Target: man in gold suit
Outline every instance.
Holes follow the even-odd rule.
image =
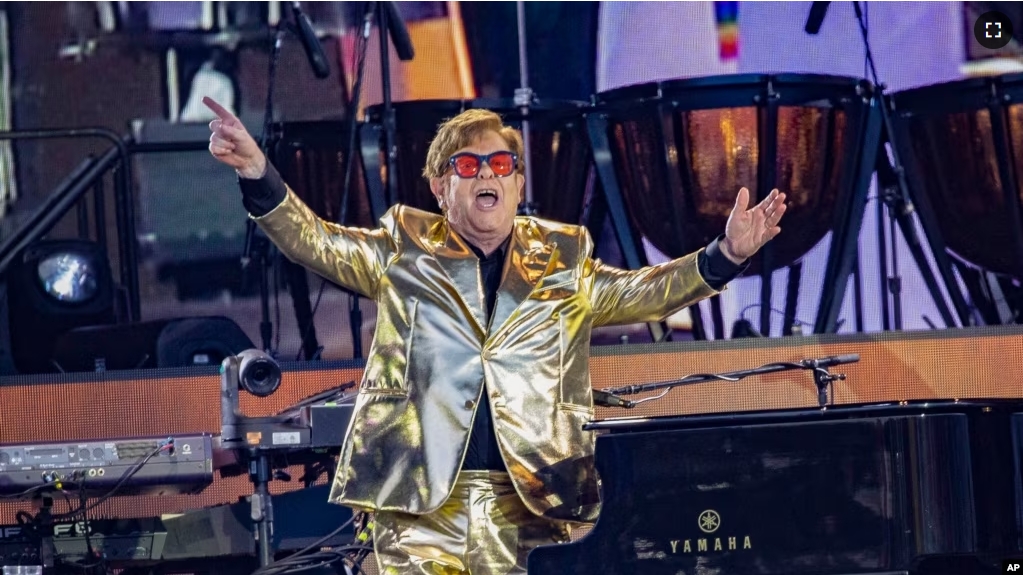
[[[209,98],[205,103],[216,113],[209,148],[214,157],[237,171],[245,208],[285,256],[324,277],[378,302],[376,329],[329,500],[374,514],[374,548],[383,574],[523,574],[528,552],[537,546],[568,541],[570,525],[594,522],[600,507],[594,464],[594,437],[582,427],[594,414],[588,363],[592,327],[657,321],[721,290],[745,268],[746,260],[780,232],[778,225],[787,206],[778,190],[749,210],[749,191],[741,188],[723,236],[697,252],[675,260],[637,270],[615,269],[594,258],[591,238],[585,227],[515,215],[523,197],[523,148],[520,135],[492,112],[471,109],[442,124],[431,144],[424,171],[443,215],[395,204],[372,230],[346,227],[320,219],[290,190],[236,117]]]

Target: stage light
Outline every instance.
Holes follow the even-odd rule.
[[[86,301],[94,297],[98,290],[98,271],[95,266],[95,262],[85,255],[73,251],[56,253],[45,258],[38,265],[38,277],[46,293],[62,302],[79,303]]]
[[[45,373],[58,371],[51,361],[54,343],[62,334],[79,327],[114,324],[116,320],[115,289],[109,262],[103,249],[96,243],[85,240],[45,240],[31,245],[13,262],[6,274],[11,355],[17,373]]]

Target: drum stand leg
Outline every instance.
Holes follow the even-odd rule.
[[[903,330],[902,304],[902,282],[897,255],[898,247],[896,227],[900,230],[930,294],[946,327],[956,327],[955,321],[943,295],[936,277],[926,257],[911,215],[914,210],[911,202],[902,166],[899,161],[892,136],[890,119],[886,109],[887,103],[883,96],[883,91],[879,89],[883,119],[881,147],[879,145],[876,166],[880,202],[878,207],[879,259],[881,267],[881,278],[885,285],[883,307],[883,329]],[[889,276],[885,254],[889,242],[891,249],[891,267]],[[887,243],[885,237],[883,211],[887,211],[889,230]],[[891,146],[891,164],[884,145],[887,141]],[[888,315],[889,296],[891,305],[892,322],[889,328]],[[958,287],[948,286],[950,292]]]
[[[615,175],[607,132],[607,118],[598,114],[586,116],[588,134],[593,154],[593,159],[603,193],[601,197],[594,198],[594,205],[603,200],[606,212],[610,218],[626,267],[634,270],[646,266],[646,259],[641,249],[641,244],[635,236],[626,211],[624,200]],[[668,341],[670,337],[670,330],[666,322],[652,322],[647,324],[652,338],[654,342]],[[706,339],[698,304],[689,309],[692,317],[694,336],[698,339]]]
[[[866,55],[882,119],[882,138],[875,163],[881,197],[888,209],[888,215],[893,219],[892,232],[894,232],[894,224],[898,224],[935,304],[947,327],[955,327],[955,322],[921,246],[914,222],[910,216],[913,210],[906,180],[904,167],[899,157],[884,87],[879,81],[871,50],[864,17],[858,0],[853,5],[863,38]],[[902,329],[901,304],[901,279],[898,272],[895,254],[897,246],[894,233],[892,233],[893,274],[886,278],[893,300],[894,330]],[[885,152],[884,142],[890,143],[891,165]],[[950,294],[958,288],[954,285],[947,285]]]

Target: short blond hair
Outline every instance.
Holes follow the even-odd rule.
[[[469,109],[449,119],[440,125],[436,136],[431,142],[422,174],[427,180],[442,176],[447,169],[450,157],[458,150],[470,145],[477,139],[490,131],[498,133],[506,142],[510,150],[518,156],[516,172],[523,173],[525,168],[525,161],[521,134],[514,128],[504,125],[500,116],[492,111],[483,109]]]

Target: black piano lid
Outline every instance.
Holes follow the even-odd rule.
[[[922,417],[935,414],[1023,410],[1023,398],[980,398],[976,399],[952,399],[908,400],[872,403],[842,404],[821,407],[744,411],[676,416],[630,417],[595,420],[583,426],[585,430],[618,432],[635,432],[668,429],[703,428],[734,425],[752,425],[804,421],[831,421],[854,418],[918,415]]]

